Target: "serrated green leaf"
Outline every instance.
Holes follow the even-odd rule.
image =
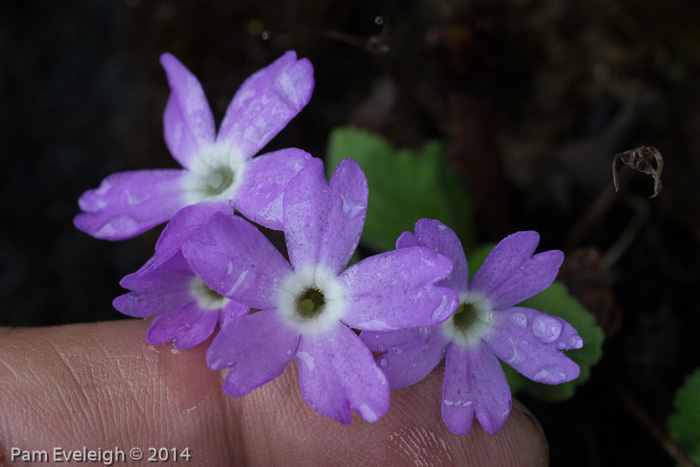
[[[519,304],[519,305],[560,317],[572,325],[583,339],[584,345],[581,349],[575,349],[564,351],[566,355],[578,364],[581,370],[580,376],[576,380],[558,385],[548,385],[530,380],[506,364],[502,365],[510,386],[513,393],[524,391],[541,400],[552,402],[562,401],[573,397],[576,387],[586,382],[590,377],[591,368],[599,361],[602,355],[602,346],[604,338],[602,330],[597,326],[594,316],[590,313],[571,295],[563,284],[555,281],[550,287],[539,294]],[[469,271],[472,276],[483,263],[495,245],[480,246],[473,253],[468,256]]]
[[[472,226],[472,205],[456,175],[444,163],[444,142],[430,141],[417,153],[405,149],[396,150],[382,137],[366,131],[354,128],[337,128],[331,133],[326,159],[326,169],[330,177],[337,163],[344,158],[350,158],[359,163],[368,180],[369,196],[366,220],[361,242],[372,249],[381,252],[395,249],[395,241],[402,232],[414,230],[415,222],[422,218],[438,219],[456,232],[465,247],[473,245],[475,239]]]
[[[677,390],[674,400],[675,413],[670,416],[668,420],[668,424],[672,438],[676,440],[696,464],[700,464],[700,367],[686,377],[685,381],[682,387]]]

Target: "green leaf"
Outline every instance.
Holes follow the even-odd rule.
[[[602,355],[602,346],[604,338],[602,330],[597,326],[594,316],[590,313],[571,295],[563,284],[555,281],[551,286],[539,294],[519,304],[519,305],[560,317],[572,325],[583,339],[584,345],[581,349],[565,350],[565,354],[579,365],[581,372],[579,377],[573,381],[557,385],[548,385],[530,380],[506,364],[503,365],[512,393],[524,391],[539,399],[549,402],[555,402],[565,400],[573,397],[576,387],[586,382],[590,377],[591,368],[599,361]],[[469,269],[472,276],[482,264],[495,245],[487,245],[480,247],[468,256]]]
[[[369,196],[366,220],[361,242],[368,247],[378,252],[394,250],[396,240],[403,231],[413,231],[416,221],[422,218],[437,219],[454,230],[466,248],[473,245],[475,237],[472,226],[473,211],[471,202],[464,190],[463,185],[454,173],[444,162],[445,143],[438,141],[427,142],[417,154],[407,149],[395,150],[384,138],[366,131],[349,127],[335,129],[330,137],[326,160],[326,168],[329,178],[338,162],[344,158],[350,158],[359,163],[368,180]]]
[[[465,252],[467,253],[468,264],[470,276],[470,280],[472,279],[476,271],[482,266],[490,252],[495,248],[496,244],[494,243],[487,244],[483,244],[478,247],[474,250],[469,253],[465,248]]]
[[[700,464],[700,368],[696,368],[691,374],[687,376],[682,387],[677,390],[674,400],[675,413],[670,416],[668,421],[671,437],[676,440],[696,464]]]

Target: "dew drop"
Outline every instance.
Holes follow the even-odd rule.
[[[363,204],[355,202],[352,198],[346,197],[344,193],[341,193],[342,210],[344,217],[349,218],[353,218],[359,213],[363,210]]]
[[[512,315],[511,319],[512,319],[514,325],[521,329],[525,329],[527,326],[527,317],[524,313],[520,312],[517,312]]]
[[[543,366],[532,378],[535,381],[547,384],[559,384],[565,382],[567,379],[566,374],[560,366],[554,365]]]
[[[393,346],[392,348],[392,352],[396,355],[400,355],[402,353],[402,349],[398,346]]]
[[[569,347],[573,349],[579,349],[583,347],[583,342],[582,338],[578,335],[576,334],[569,339]]]
[[[420,340],[424,342],[427,342],[429,339],[429,329],[426,327],[420,327],[419,330]]]
[[[388,360],[386,358],[382,358],[380,361],[380,366],[383,368],[387,368],[388,366]]]
[[[382,344],[378,345],[377,348],[378,352],[384,352],[386,351],[386,347]]]
[[[560,321],[548,315],[539,315],[533,320],[532,329],[534,336],[543,343],[550,343],[556,340],[560,336],[562,329],[562,325]]]

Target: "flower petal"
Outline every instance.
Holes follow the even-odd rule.
[[[376,360],[388,379],[391,389],[401,389],[419,382],[429,374],[439,363],[445,355],[449,342],[444,339],[440,326],[426,326],[424,327],[414,328],[383,332],[370,332],[364,331],[360,334],[360,338],[372,352],[377,352],[383,354]]]
[[[396,249],[406,248],[413,246],[423,246],[415,235],[411,232],[405,231],[397,238],[396,245]]]
[[[279,230],[283,230],[283,195],[288,183],[304,166],[311,159],[311,155],[299,149],[290,148],[259,156],[247,162],[241,183],[234,196],[233,203],[236,209],[249,219],[268,228]]]
[[[323,334],[316,337],[302,336],[295,358],[299,367],[299,382],[302,395],[309,405],[319,413],[345,424],[351,423],[351,411],[356,411],[367,421],[371,423],[379,419],[389,409],[389,386],[385,376],[376,364],[369,350],[352,330],[339,323],[335,327]]]
[[[217,137],[218,142],[228,142],[235,147],[246,157],[251,157],[260,151],[309,101],[314,86],[313,67],[307,59],[297,60],[295,52],[289,51],[269,66],[258,71],[247,79],[238,90],[227,110]]]
[[[459,298],[453,289],[433,285],[449,275],[452,269],[452,263],[448,258],[423,247],[410,247],[384,253],[367,258],[345,270],[338,278],[346,290],[346,309],[342,321],[352,327],[363,330],[376,331],[383,331],[437,324],[448,318],[459,305]]]
[[[581,348],[584,342],[572,326],[561,318],[524,307],[515,307],[494,313],[494,331],[483,339],[499,358],[530,379],[547,384],[558,384],[570,381],[578,377],[580,372],[578,365],[563,354],[560,350]]]
[[[496,434],[502,427],[507,419],[511,409],[511,393],[504,373],[495,355],[480,344],[470,347],[452,345],[447,349],[442,404],[442,418],[449,430],[458,435],[467,435],[475,415],[484,429],[491,434]]]
[[[149,343],[157,345],[172,341],[175,348],[182,349],[193,347],[206,340],[213,332],[219,320],[220,310],[216,309],[203,309],[194,301],[177,309],[158,316],[149,326],[146,337]]]
[[[193,158],[201,148],[214,143],[216,135],[214,119],[200,83],[194,75],[180,62],[173,55],[166,53],[161,55],[160,60],[165,70],[171,91],[163,117],[164,133],[165,142],[174,158],[184,167],[188,168]]]
[[[446,256],[454,263],[453,271],[447,278],[442,281],[440,285],[454,289],[457,293],[465,292],[468,288],[469,278],[469,273],[466,256],[460,241],[456,234],[448,227],[437,220],[429,219],[420,219],[415,226],[415,236],[410,236],[402,234],[397,241],[397,249],[412,246],[425,246],[436,252]]]
[[[222,328],[230,321],[241,316],[249,315],[250,309],[248,306],[232,300],[227,302],[222,309],[219,323]]]
[[[163,169],[165,170],[154,170],[134,171],[115,173],[105,178],[97,189],[86,191],[79,199],[79,207],[84,212],[74,217],[74,225],[79,229],[97,238],[111,240],[120,240],[133,237],[169,219],[186,204],[183,195],[182,184],[185,174],[184,170]]]
[[[218,333],[207,352],[207,363],[210,369],[217,370],[230,367],[223,386],[225,393],[235,397],[240,397],[280,375],[293,356],[299,340],[299,333],[284,325],[280,320],[276,310],[270,309],[239,317],[228,322]]]
[[[134,292],[146,292],[159,289],[176,290],[181,290],[180,284],[173,284],[173,281],[177,282],[173,275],[178,275],[185,276],[185,280],[190,280],[195,276],[181,252],[171,257],[158,268],[153,268],[154,257],[152,257],[140,268],[135,272],[125,276],[119,281],[122,287]]]
[[[471,284],[471,288],[482,292],[488,297],[493,308],[497,310],[509,307],[535,295],[549,287],[554,280],[563,261],[564,255],[561,251],[552,250],[533,255],[539,241],[539,233],[532,231],[526,231],[512,234],[501,241],[488,256],[482,266],[475,274]]]
[[[195,237],[206,222],[215,212],[220,212],[232,215],[233,211],[228,202],[217,202],[213,203],[204,202],[184,207],[176,213],[164,228],[155,246],[155,253],[152,267],[158,267],[178,253],[186,241]]]
[[[361,235],[366,213],[368,192],[367,181],[358,164],[350,159],[341,160],[335,170],[329,184],[326,180],[322,160],[313,157],[306,165],[288,184],[284,197],[285,238],[291,263],[297,270],[305,266],[324,265],[336,274],[340,272],[350,259],[356,248]]]
[[[120,281],[120,285],[132,292],[118,297],[113,302],[113,306],[122,313],[129,316],[140,317],[159,315],[176,309],[194,300],[189,290],[194,277],[183,256],[179,254],[172,258],[160,268],[152,268],[153,259],[149,260],[145,265],[136,272],[126,276]]]
[[[183,245],[183,252],[194,272],[210,287],[222,295],[253,308],[264,309],[276,306],[277,294],[282,281],[292,271],[290,266],[279,252],[257,228],[241,217],[215,213],[200,231],[208,239],[205,243],[197,239],[190,240]]]

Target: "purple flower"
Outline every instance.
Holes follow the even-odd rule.
[[[441,322],[453,312],[458,303],[457,294],[450,289],[433,285],[451,273],[452,265],[448,258],[423,247],[407,248],[370,257],[344,270],[358,244],[365,220],[368,191],[366,178],[355,161],[345,159],[339,163],[330,182],[326,181],[321,160],[313,159],[290,181],[284,196],[284,229],[289,261],[251,224],[242,218],[215,213],[202,230],[208,239],[185,242],[183,251],[194,271],[214,290],[259,311],[230,320],[216,336],[207,354],[207,363],[213,371],[230,367],[224,383],[225,392],[233,396],[242,396],[280,375],[289,361],[295,359],[299,367],[299,384],[304,399],[318,412],[346,424],[351,422],[351,411],[356,411],[367,421],[374,422],[389,409],[389,385],[369,350],[351,328],[378,331],[428,325]]]
[[[250,219],[273,229],[282,229],[282,194],[287,183],[303,166],[310,157],[306,152],[290,148],[251,158],[264,146],[308,103],[314,86],[312,65],[305,59],[297,60],[295,52],[289,51],[269,66],[250,76],[239,89],[230,104],[217,135],[213,116],[199,81],[173,56],[166,53],[160,57],[172,90],[163,117],[165,141],[172,154],[185,169],[140,170],[112,174],[103,180],[99,188],[85,192],[78,201],[82,212],[75,217],[74,222],[77,228],[97,238],[119,240],[132,237],[168,220],[183,207],[199,203],[208,203],[233,206]]]
[[[416,223],[415,234],[404,232],[397,241],[398,250],[419,245],[445,255],[454,261],[454,270],[440,285],[449,287],[459,294],[460,306],[451,318],[441,324],[392,332],[362,332],[361,338],[371,350],[382,354],[378,360],[387,377],[392,389],[400,389],[420,381],[445,357],[445,375],[442,400],[442,417],[447,427],[455,434],[468,434],[474,415],[488,433],[495,434],[501,429],[511,411],[511,393],[498,359],[502,360],[530,379],[547,384],[558,384],[575,379],[579,374],[578,365],[564,355],[560,350],[582,348],[583,341],[570,324],[561,319],[535,310],[514,305],[537,294],[551,285],[563,260],[563,252],[554,250],[533,255],[540,236],[532,231],[515,233],[502,240],[489,255],[470,283],[467,261],[460,242],[452,230],[436,220],[422,219]]]
[[[223,326],[229,319],[248,313],[249,307],[228,299],[215,292],[193,273],[182,253],[178,253],[158,267],[152,267],[153,259],[149,260],[140,270],[123,278],[120,284],[131,292],[116,298],[113,303],[116,309],[129,316],[138,317],[157,316],[147,330],[147,341],[152,344],[161,344],[172,341],[175,348],[182,349],[192,347],[204,341],[212,334],[219,323]]]

